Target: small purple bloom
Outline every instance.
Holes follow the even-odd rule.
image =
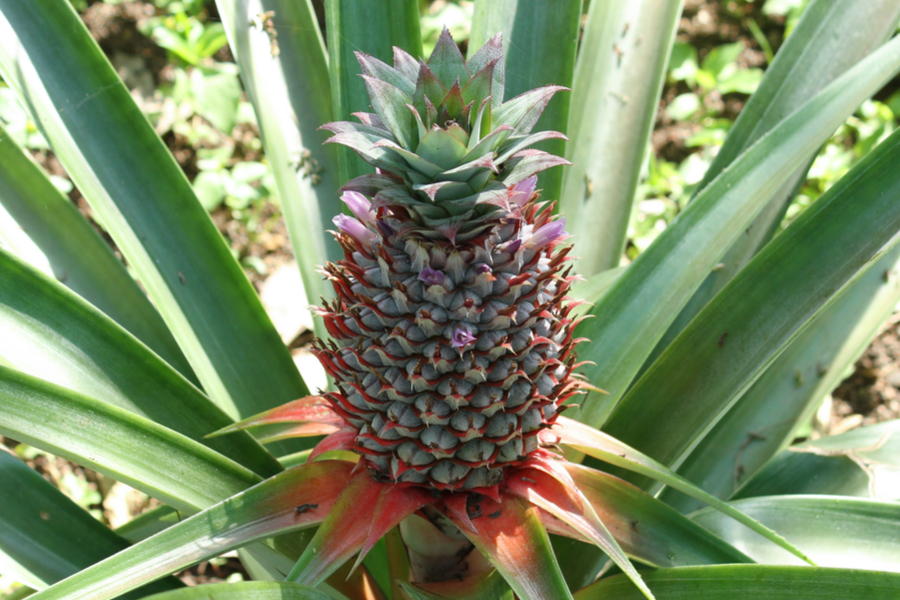
[[[488,273],[492,273],[492,270],[490,266],[486,264],[479,264],[475,269],[476,274],[480,275],[483,274]]]
[[[542,247],[556,240],[565,234],[566,221],[563,217],[557,220],[547,223],[536,230],[527,242],[531,246]]]
[[[426,266],[419,274],[418,279],[429,286],[436,285],[442,285],[444,281],[444,274],[442,271],[433,269],[429,266]]]
[[[473,343],[476,339],[466,327],[458,325],[454,330],[451,336],[451,346],[455,348],[461,348]]]
[[[333,217],[333,222],[338,228],[342,232],[349,235],[365,246],[369,246],[372,234],[364,225],[354,218],[341,214]]]
[[[532,195],[535,189],[537,181],[537,176],[533,175],[513,186],[511,191],[509,201],[521,207],[525,204]]]
[[[341,199],[350,209],[360,222],[365,223],[372,222],[375,218],[375,213],[372,209],[370,200],[360,193],[351,191],[347,191],[341,195]]]
[[[521,248],[522,244],[522,239],[516,239],[508,243],[501,249],[505,252],[511,254],[515,254]]]

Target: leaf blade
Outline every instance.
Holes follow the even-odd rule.
[[[233,417],[248,416],[307,394],[306,387],[250,285],[168,150],[147,121],[72,7],[47,0],[26,3],[4,0],[0,4],[0,66],[5,80],[25,98],[70,175],[105,223],[168,324],[210,397]]]
[[[574,227],[571,232],[577,236],[581,259],[577,267],[582,274],[590,275],[619,266],[641,168],[663,86],[668,58],[682,9],[682,0],[616,2],[612,0],[591,2],[575,75],[568,126],[570,139],[565,157],[574,164],[564,172],[560,200],[560,210]]]
[[[582,403],[579,419],[594,426],[601,424],[622,397],[630,382],[674,317],[673,308],[683,306],[721,255],[761,208],[761,203],[843,120],[869,93],[874,91],[900,67],[900,39],[895,39],[872,54],[825,89],[759,141],[706,188],[630,267],[589,313],[596,317],[581,324],[577,333],[592,340],[592,345],[580,351],[581,359],[597,363],[582,370],[592,383],[611,393],[604,398],[592,392]]]

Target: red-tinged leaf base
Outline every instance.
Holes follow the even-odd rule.
[[[313,586],[317,585],[356,553],[360,551],[360,560],[379,539],[406,517],[415,512],[424,505],[435,502],[435,497],[419,488],[397,486],[378,482],[363,468],[358,469],[286,580]]]
[[[217,436],[242,430],[264,429],[262,434],[254,432],[256,438],[265,443],[293,437],[305,437],[331,434],[346,425],[345,420],[334,411],[329,401],[324,396],[309,396],[291,402],[236,423],[213,433],[209,437]]]
[[[501,502],[496,502],[490,498],[469,495],[464,509],[460,511],[459,502],[446,506],[447,515],[470,541],[491,561],[517,594],[523,598],[537,598],[572,599],[552,551],[546,531],[540,521],[537,508],[522,499],[512,495],[501,494]]]

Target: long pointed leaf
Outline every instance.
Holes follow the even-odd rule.
[[[216,4],[225,26],[233,53],[238,60],[244,87],[254,107],[268,159],[278,188],[280,202],[303,280],[307,304],[313,304],[332,293],[321,276],[315,272],[315,266],[343,257],[339,246],[326,231],[332,227],[331,218],[342,211],[338,198],[339,178],[336,146],[321,145],[325,137],[317,130],[322,124],[334,120],[326,55],[314,10],[309,0],[217,0]],[[270,13],[269,22],[260,22],[259,15]],[[273,43],[267,26],[278,33]],[[321,337],[326,332],[317,330]]]
[[[322,592],[309,587],[296,584],[273,582],[242,582],[237,584],[223,583],[198,586],[188,589],[153,595],[145,600],[302,600],[330,600],[330,596]]]
[[[900,575],[860,570],[795,567],[777,567],[758,565],[731,565],[664,569],[645,575],[649,587],[662,598],[685,600],[752,600],[782,598],[797,600],[846,600],[852,598],[871,600],[895,600],[900,592]],[[642,597],[623,575],[602,580],[578,592],[575,600],[638,600]]]
[[[726,499],[768,460],[792,440],[794,430],[840,381],[847,367],[852,365],[900,300],[900,286],[884,276],[900,267],[900,247],[895,247],[860,277],[804,331],[800,334],[716,425],[678,469],[679,474],[719,498]],[[701,504],[667,488],[659,497],[683,513],[699,509]]]
[[[624,443],[635,445],[664,464],[677,466],[775,358],[841,290],[862,273],[897,242],[900,229],[900,204],[894,201],[900,191],[900,131],[884,141],[758,255],[726,288],[712,301],[628,393],[606,425],[606,431]]]
[[[258,482],[261,478],[227,458],[198,443],[135,414],[4,367],[0,367],[0,432],[4,435],[59,455],[126,483],[180,510],[195,512]]]
[[[607,434],[565,417],[558,417],[557,424],[561,427],[551,430],[559,437],[557,441],[573,447],[595,458],[625,470],[657,480],[699,500],[720,511],[795,555],[808,562],[807,558],[797,549],[776,533],[766,528],[733,508],[726,503],[706,493],[656,461]]]
[[[900,39],[895,39],[871,55],[826,88],[757,142],[704,190],[629,268],[590,313],[598,318],[583,322],[577,333],[591,340],[593,344],[580,350],[580,357],[596,364],[583,369],[591,383],[611,393],[606,397],[592,392],[583,403],[579,419],[594,426],[601,424],[620,399],[640,367],[672,320],[722,254],[762,207],[765,200],[831,133],[867,96],[876,90],[900,68]]]
[[[733,502],[735,507],[759,521],[790,536],[819,566],[863,569],[877,571],[900,572],[900,545],[896,544],[900,536],[900,503],[853,498],[822,496],[781,496],[775,497],[755,498]],[[798,564],[797,558],[786,553],[747,529],[705,509],[690,515],[691,519],[746,553],[759,563],[787,565]]]
[[[228,439],[204,439],[213,430],[232,424],[231,419],[198,390],[131,335],[78,296],[0,250],[0,354],[21,371],[138,414],[185,435],[241,463],[264,477],[279,472],[281,468],[275,459],[245,432]]]
[[[15,143],[0,125],[0,203],[10,214],[47,257],[55,278],[96,307],[142,341],[182,374],[196,382],[191,368],[162,319],[147,297],[108,246],[72,204],[53,184],[40,168]]]
[[[575,464],[568,464],[567,468],[579,489],[591,503],[597,513],[629,555],[658,567],[667,567],[709,564],[752,562],[747,556],[695,524],[674,510],[666,506],[627,482],[602,472]]]
[[[35,589],[41,589],[73,574],[128,547],[128,542],[111,531],[21,461],[4,451],[0,451],[0,489],[4,490],[3,509],[0,513],[0,572]],[[136,598],[155,592],[179,588],[181,582],[168,577],[130,596]]]
[[[0,5],[0,71],[32,111],[64,166],[123,252],[178,341],[209,396],[233,417],[247,416],[308,394],[289,354],[264,311],[257,296],[163,142],[159,138],[70,4],[49,0],[1,0]]]
[[[414,57],[419,57],[423,54],[419,21],[418,4],[415,0],[391,0],[387,2],[372,2],[368,0],[325,0],[328,37],[329,65],[334,118],[348,122],[353,112],[367,112],[370,104],[364,81],[359,77],[361,70],[354,52],[359,51],[391,64],[393,55],[392,47],[397,46]],[[372,172],[372,168],[348,148],[340,147],[338,151],[340,170],[340,181],[345,182],[361,174]]]
[[[53,586],[34,596],[34,600],[104,600],[115,597],[144,583],[251,542],[280,533],[311,526],[321,521],[347,480],[352,464],[335,461],[321,461],[286,471],[214,506]]]
[[[556,85],[571,88],[575,67],[582,3],[578,0],[559,0],[549,9],[546,3],[539,0],[484,0],[476,2],[468,51],[470,59],[497,33],[502,32],[505,57],[505,98],[512,98],[539,86]],[[552,99],[535,126],[536,130],[551,130],[566,133],[571,94],[561,93]],[[559,199],[563,175],[562,168],[553,168],[539,175],[539,187],[544,190],[544,196],[549,199]],[[561,156],[565,154],[566,142],[561,139],[542,142],[537,148]]]
[[[560,210],[572,225],[570,232],[578,236],[579,271],[588,276],[618,266],[623,252],[628,224],[642,164],[657,111],[670,50],[681,14],[682,0],[593,0],[590,5],[575,75],[568,128],[570,139],[566,156],[574,165],[564,171]]]
[[[791,447],[777,455],[733,494],[733,499],[764,495],[801,494],[824,494],[858,496],[900,500],[900,467],[897,463],[900,455],[900,420],[892,420],[803,443]]]
[[[818,0],[811,3],[767,70],[758,88],[745,105],[694,194],[698,193],[719,173],[733,162],[739,154],[825,86],[883,43],[895,31],[900,20],[900,4],[892,0],[856,0],[841,2]],[[649,361],[654,360],[674,339],[696,315],[747,263],[775,234],[789,205],[806,176],[812,156],[772,195],[768,203],[743,235],[739,237],[720,261],[721,267],[710,273],[660,341]]]

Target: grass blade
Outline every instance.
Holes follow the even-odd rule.
[[[656,114],[669,56],[681,13],[683,0],[643,0],[624,2],[613,0],[594,0],[590,5],[576,70],[568,128],[570,139],[565,157],[574,164],[564,171],[560,210],[571,223],[570,233],[576,235],[579,255],[577,267],[582,274],[589,275],[617,267],[621,259],[636,189]]]

